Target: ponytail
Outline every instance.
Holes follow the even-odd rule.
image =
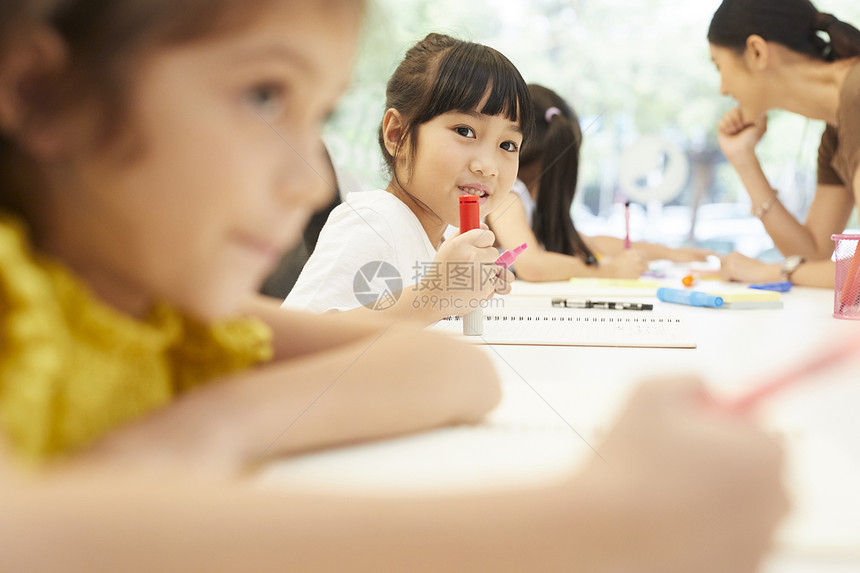
[[[814,25],[815,31],[827,34],[830,39],[828,43],[819,36],[815,35],[822,43],[821,50],[825,60],[831,61],[860,56],[860,30],[849,24],[840,20],[831,14],[823,13],[818,13]]]
[[[524,146],[520,159],[521,168],[537,162],[541,164],[541,173],[532,226],[536,237],[547,251],[580,257],[588,264],[596,264],[596,259],[575,228],[570,212],[577,186],[582,134],[576,114],[559,96],[547,88],[532,84],[529,88],[535,109],[535,136]]]

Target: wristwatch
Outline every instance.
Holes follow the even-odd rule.
[[[781,280],[791,282],[791,275],[805,260],[802,256],[792,256],[786,257],[781,264]]]

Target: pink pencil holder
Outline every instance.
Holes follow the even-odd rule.
[[[835,243],[835,265],[834,318],[860,320],[860,269],[860,251],[857,247],[860,242],[860,235],[852,235],[841,234],[831,236]]]

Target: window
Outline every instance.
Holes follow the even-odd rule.
[[[385,83],[406,49],[429,32],[436,31],[493,46],[514,61],[528,82],[543,84],[562,95],[578,112],[584,133],[581,175],[573,213],[579,229],[586,234],[623,234],[623,204],[633,189],[640,192],[632,208],[633,238],[675,245],[691,241],[725,251],[733,249],[755,256],[773,246],[759,221],[749,215],[750,201],[734,171],[726,162],[716,142],[716,122],[734,103],[718,94],[719,76],[710,60],[706,38],[709,21],[719,1],[648,0],[377,0],[372,9],[357,65],[354,84],[329,127],[326,139],[338,166],[355,176],[363,189],[385,186],[376,136],[383,110]],[[757,150],[767,174],[787,208],[803,220],[814,190],[817,149],[823,124],[786,113],[772,113],[767,134]],[[819,0],[815,5],[852,23],[860,24],[860,5],[854,0]],[[674,197],[648,201],[648,189],[665,191],[672,178],[680,178]]]

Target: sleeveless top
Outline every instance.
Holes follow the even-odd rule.
[[[272,358],[271,331],[257,319],[238,319],[212,325],[201,324],[162,304],[156,305],[145,320],[134,319],[99,301],[80,280],[60,264],[31,253],[22,224],[0,213],[0,427],[14,452],[31,461],[41,461],[89,444],[114,429],[168,404],[176,395],[215,378]]]

